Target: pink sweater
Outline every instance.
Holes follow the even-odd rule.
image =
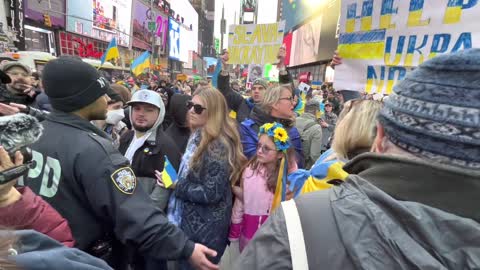
[[[242,251],[255,234],[260,227],[267,219],[270,214],[270,209],[272,205],[274,195],[275,194],[269,191],[266,184],[267,180],[264,174],[264,169],[260,168],[256,171],[252,171],[251,167],[247,167],[243,173],[243,201],[237,198],[235,200],[232,212],[232,223],[230,228],[229,239],[232,240],[239,240],[240,251]],[[295,165],[295,168],[290,169],[289,173],[297,169]]]

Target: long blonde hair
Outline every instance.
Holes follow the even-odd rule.
[[[225,99],[223,95],[220,91],[208,86],[209,87],[204,86],[196,90],[194,95],[202,99],[206,107],[207,119],[205,126],[201,130],[201,140],[191,159],[191,165],[194,169],[201,161],[201,157],[204,152],[208,151],[208,147],[211,142],[218,139],[220,143],[224,145],[227,149],[227,158],[230,168],[230,181],[233,186],[241,177],[241,169],[247,161],[246,157],[244,156],[237,124],[229,115],[228,107]]]
[[[335,129],[332,145],[333,149],[339,158],[346,159],[352,159],[354,154],[360,151],[371,148],[376,135],[376,121],[378,113],[382,107],[382,103],[378,101],[368,100],[354,100],[347,104],[341,113],[341,117]]]

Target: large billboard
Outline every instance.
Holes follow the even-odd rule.
[[[295,66],[302,65],[325,60],[331,59],[334,52],[337,47],[338,40],[336,34],[340,9],[340,1],[335,1],[328,5],[324,6],[322,9],[318,10],[316,14],[301,24],[296,26],[292,32],[291,47],[289,57],[289,66]]]
[[[186,41],[186,45],[190,46],[188,50],[190,50],[198,52],[198,36],[199,18],[198,14],[188,0],[176,0],[171,2],[171,7],[179,17],[184,19],[182,23],[187,29],[191,29],[192,33],[182,36],[182,41]],[[186,39],[188,35],[188,41]]]
[[[192,51],[192,42],[194,33],[183,25],[174,20],[171,17],[169,20],[169,58],[183,62],[188,63],[189,61],[189,51]]]
[[[24,1],[25,5],[25,18],[28,18],[32,20],[44,22],[44,14],[49,14],[52,26],[56,26],[65,27],[65,16],[63,15],[65,12],[65,0],[54,0],[46,1],[31,0]]]
[[[133,37],[133,41],[132,46],[138,48],[146,50],[151,50],[153,32],[148,30],[148,24],[152,19],[150,13],[150,8],[146,6],[143,2],[139,0],[135,0],[133,4],[134,9],[132,22],[133,26],[133,31],[132,33]]]
[[[132,0],[85,0],[81,1],[71,0],[67,0],[67,31],[80,34],[108,42],[114,37],[116,37],[118,45],[125,46],[130,46],[130,37],[129,37],[131,22],[131,16]]]
[[[154,12],[145,4],[139,0],[135,0],[133,3],[133,9],[134,9],[132,21],[133,28],[132,33],[133,37],[133,41],[132,46],[138,48],[146,50],[150,50],[153,42],[153,37],[157,37],[157,45],[159,45],[161,50],[165,52],[168,32],[168,15],[162,15],[159,11]]]
[[[340,0],[309,1],[303,1],[283,0],[282,11],[282,19],[286,21],[285,30],[287,32],[291,30],[295,27],[302,23],[306,20],[313,16],[316,16],[319,11],[333,5],[339,4]]]

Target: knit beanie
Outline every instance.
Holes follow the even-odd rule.
[[[379,116],[379,120],[382,125],[389,140],[400,148],[417,156],[437,162],[456,166],[479,169],[480,163],[480,49],[470,49],[450,54],[441,55],[425,62],[413,71],[407,74],[404,80],[398,83],[394,88],[394,94],[387,99]]]
[[[48,96],[52,106],[54,109],[65,112],[72,112],[83,108],[95,102],[97,99],[106,94],[109,87],[109,83],[99,75],[98,71],[91,65],[73,57],[61,57],[47,63],[44,68],[42,80],[46,95]]]
[[[256,79],[253,83],[252,86],[255,85],[259,85],[263,86],[266,90],[268,87],[268,81],[264,79],[260,78]]]

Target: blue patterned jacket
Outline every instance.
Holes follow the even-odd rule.
[[[230,169],[227,158],[228,154],[227,149],[219,140],[215,140],[209,144],[208,150],[202,155],[200,165],[196,168],[190,168],[186,178],[176,184],[175,195],[178,200],[182,200],[183,204],[180,227],[189,237],[193,241],[204,245],[218,252],[217,257],[210,259],[214,263],[218,263],[224,252],[227,245],[229,228],[231,219],[232,207],[232,192],[229,179]],[[190,269],[187,263],[181,263],[181,269]],[[193,144],[200,141],[196,140]]]

